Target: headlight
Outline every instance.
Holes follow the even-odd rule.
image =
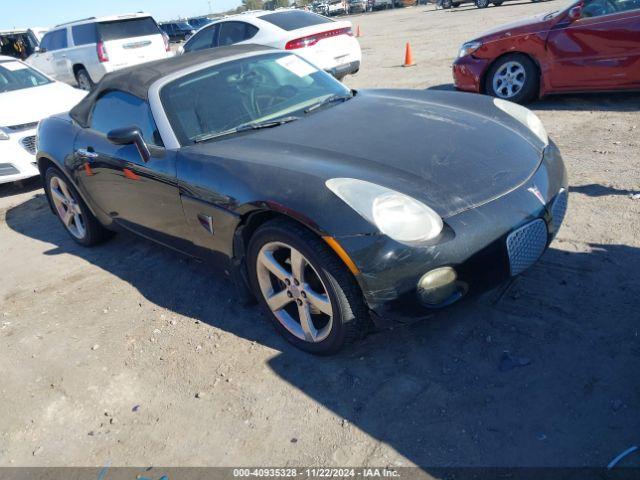
[[[549,142],[548,135],[540,119],[532,111],[527,108],[512,102],[497,98],[493,98],[494,105],[520,122],[525,125],[547,146]]]
[[[460,58],[471,54],[478,50],[482,45],[482,43],[478,41],[471,41],[473,42],[468,42],[462,45],[459,51],[458,58]]]
[[[345,178],[335,178],[325,182],[328,188],[364,218],[377,227],[382,233],[399,242],[412,243],[426,241],[437,237],[443,229],[443,222],[439,215],[429,207],[411,197],[379,185],[357,179]]]
[[[0,140],[9,140],[10,138],[8,134],[1,128],[0,129]]]

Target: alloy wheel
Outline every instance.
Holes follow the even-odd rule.
[[[64,180],[57,176],[53,176],[50,181],[49,188],[52,200],[57,214],[69,232],[78,239],[83,239],[86,235],[86,228],[81,209],[77,199]]]
[[[256,260],[256,269],[259,286],[267,305],[276,318],[291,334],[306,342],[317,343],[326,339],[330,334],[333,323],[334,309],[326,286],[309,260],[298,250],[282,242],[271,242],[264,245],[260,250]]]
[[[493,89],[496,95],[501,98],[508,99],[514,97],[517,93],[521,91],[525,84],[526,80],[526,72],[524,66],[518,62],[510,61],[500,67],[495,73],[493,77]]]

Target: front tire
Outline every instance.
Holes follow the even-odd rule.
[[[528,56],[521,54],[511,54],[503,57],[498,60],[489,68],[485,81],[485,89],[487,94],[517,103],[528,103],[534,100],[537,96],[539,85],[539,77],[537,69],[534,63]]]
[[[321,239],[300,225],[287,220],[275,220],[266,223],[255,232],[249,243],[247,261],[251,285],[257,298],[270,317],[278,332],[297,348],[318,355],[329,355],[337,352],[344,346],[364,336],[370,328],[370,319],[360,289],[351,273]]]
[[[84,246],[93,246],[109,238],[113,234],[103,227],[95,217],[80,196],[75,188],[61,172],[56,167],[51,167],[46,171],[45,180],[46,193],[51,202],[57,217],[73,240]]]
[[[91,91],[95,86],[95,84],[92,80],[86,69],[83,67],[77,70],[75,77],[78,85],[80,89],[87,91]]]

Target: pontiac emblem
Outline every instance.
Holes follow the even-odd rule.
[[[527,190],[533,194],[541,203],[543,205],[545,205],[545,200],[542,194],[538,188],[538,187],[534,185],[533,187],[529,187]]]

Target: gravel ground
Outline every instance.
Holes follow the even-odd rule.
[[[640,94],[557,96],[532,105],[563,152],[570,175],[570,205],[565,226],[540,263],[516,280],[507,290],[456,306],[430,321],[378,333],[334,358],[315,358],[297,351],[280,339],[259,309],[237,304],[228,285],[204,265],[140,239],[122,234],[97,249],[76,247],[48,210],[37,180],[23,188],[0,186],[0,377],[0,466],[69,465],[217,465],[422,466],[426,472],[437,466],[604,466],[617,454],[640,441],[640,285],[640,200],[631,197],[640,191]],[[451,88],[450,64],[460,43],[493,26],[568,4],[559,0],[552,3],[513,2],[483,10],[468,7],[436,12],[431,5],[351,17],[362,28],[363,71],[346,82],[353,87]],[[418,67],[401,69],[405,41],[411,41]],[[640,466],[640,454],[625,458],[622,464]]]

